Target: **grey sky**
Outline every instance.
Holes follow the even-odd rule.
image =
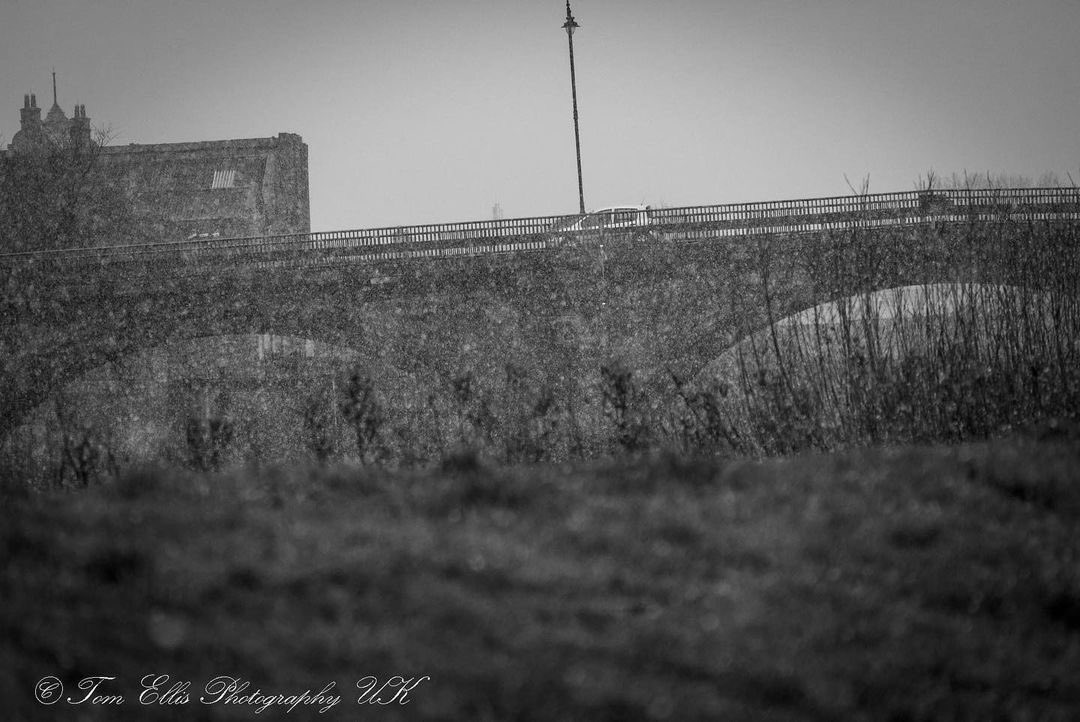
[[[563,0],[0,0],[0,136],[6,144],[17,129],[22,95],[33,90],[46,110],[51,101],[50,68],[57,67],[60,103],[69,116],[74,102],[84,103],[93,123],[112,127],[116,143],[206,140],[299,132],[309,144],[312,224],[316,230],[488,218],[496,201],[510,217],[574,212],[577,201]],[[868,174],[876,191],[907,190],[927,171],[987,171],[1039,177],[1046,170],[1080,179],[1080,42],[1080,0],[824,0],[814,3],[767,0],[576,0],[572,7],[581,27],[575,38],[587,207],[623,202],[682,205],[842,194]]]

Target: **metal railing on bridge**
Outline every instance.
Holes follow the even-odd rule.
[[[58,265],[63,267],[134,262],[156,264],[228,261],[261,265],[284,265],[374,261],[412,258],[451,257],[546,250],[562,243],[555,226],[575,216],[548,216],[237,238],[215,238],[117,246],[0,253],[0,268],[28,264]],[[945,189],[717,205],[648,209],[649,226],[640,229],[687,240],[767,233],[798,233],[853,226],[878,226],[941,220],[982,220],[999,217],[1080,219],[1080,188],[1015,188],[1011,189]]]

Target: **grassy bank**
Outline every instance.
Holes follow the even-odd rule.
[[[1080,539],[1080,456],[1075,439],[1014,438],[989,445],[873,449],[761,462],[666,458],[493,470],[460,458],[439,470],[413,473],[347,468],[266,470],[245,475],[130,474],[113,484],[76,492],[0,496],[0,664],[0,690],[13,720],[286,718],[282,708],[255,715],[251,706],[200,705],[201,686],[217,675],[241,676],[267,692],[293,694],[334,681],[344,700],[321,719],[619,720],[654,719],[1067,719],[1080,705]],[[72,695],[76,681],[90,675],[117,675],[108,691],[126,696],[123,706],[39,706],[32,696],[37,679],[57,676]],[[429,676],[403,706],[357,707],[356,679]],[[188,705],[141,707],[139,679],[149,673],[193,682]],[[290,716],[318,718],[309,707]]]

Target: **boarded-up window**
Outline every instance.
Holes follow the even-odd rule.
[[[233,188],[235,183],[236,170],[215,170],[213,176],[211,188],[218,189]]]

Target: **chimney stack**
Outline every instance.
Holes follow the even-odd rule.
[[[90,121],[86,114],[85,105],[75,104],[74,115],[71,121],[70,128],[71,137],[73,145],[77,148],[89,148],[91,141],[91,132]]]
[[[36,104],[36,96],[33,94],[24,95],[24,106],[20,112],[20,116],[21,130],[31,133],[36,133],[41,127],[41,111]]]

